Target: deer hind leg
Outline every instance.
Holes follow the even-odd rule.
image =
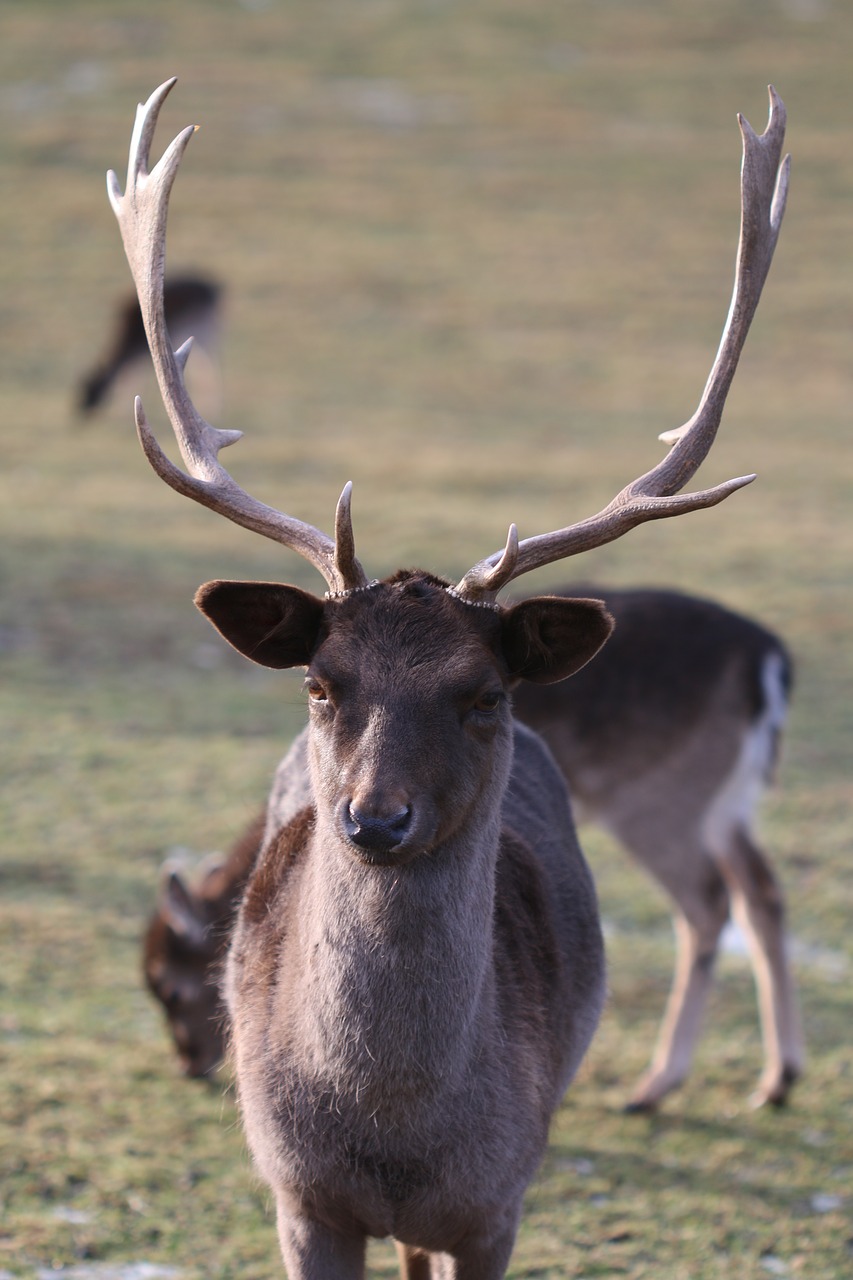
[[[784,900],[780,885],[766,857],[746,830],[739,828],[733,831],[720,859],[720,867],[729,887],[733,916],[745,934],[755,979],[764,1052],[764,1069],[752,1101],[757,1106],[767,1104],[782,1105],[803,1068],[804,1050],[797,998],[788,960]]]
[[[402,1280],[431,1280],[432,1273],[429,1254],[416,1248],[395,1241],[398,1258],[400,1273]]]
[[[778,655],[768,656],[762,674],[765,697],[765,708],[743,739],[737,764],[704,815],[704,836],[725,880],[731,897],[733,915],[745,933],[756,984],[764,1050],[764,1068],[753,1103],[782,1105],[804,1066],[804,1048],[797,1001],[787,954],[784,896],[771,865],[752,835],[755,811],[772,774],[786,710],[782,662]]]
[[[674,920],[677,949],[674,976],[655,1050],[649,1067],[634,1087],[625,1111],[638,1112],[653,1110],[665,1095],[680,1085],[689,1071],[711,985],[720,936],[728,917],[728,896],[725,883],[714,863],[700,847],[686,847],[676,869],[670,865],[656,865],[652,859],[642,859],[671,895],[676,905]]]

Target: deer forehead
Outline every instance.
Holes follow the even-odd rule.
[[[310,674],[336,681],[350,688],[382,690],[398,689],[401,695],[426,692],[464,693],[487,682],[503,681],[507,677],[501,650],[501,631],[499,615],[458,602],[442,588],[434,589],[427,578],[412,584],[394,582],[332,607],[328,612],[326,634],[310,662]]]

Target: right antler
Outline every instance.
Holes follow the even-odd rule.
[[[195,126],[188,126],[174,139],[154,169],[149,172],[149,154],[160,109],[175,82],[174,77],[160,86],[138,110],[131,140],[126,190],[123,196],[114,171],[107,174],[108,195],[120,227],[125,250],[137,290],[141,311],[162,396],[189,475],[168,460],[149,428],[139,397],[135,403],[136,423],[143,449],[157,474],[176,491],[195,500],[239,524],[295,550],[321,572],[332,595],[365,586],[368,578],[355,556],[350,513],[351,485],[346,486],[337,505],[335,540],[313,527],[251,498],[218,462],[218,451],[241,437],[241,431],[215,429],[198,414],[185,388],[183,374],[191,348],[191,339],[175,353],[166,328],[163,300],[166,227],[169,196],[182,157]]]
[[[741,182],[741,228],[733,295],[721,343],[697,411],[683,426],[658,437],[674,447],[654,469],[625,487],[601,512],[567,528],[518,541],[516,526],[511,526],[506,548],[475,565],[453,590],[460,597],[476,603],[493,600],[500,588],[530,570],[610,542],[640,523],[714,505],[756,478],[751,474],[699,492],[673,497],[693,477],[713,444],[744,341],[757,306],[776,245],[787,196],[790,156],[781,159],[787,113],[781,100],[770,85],[770,117],[765,133],[757,137],[748,122],[739,114],[744,149]]]

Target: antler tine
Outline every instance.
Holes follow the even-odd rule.
[[[174,352],[166,327],[163,299],[166,233],[169,198],[182,156],[197,126],[188,126],[174,139],[154,168],[149,170],[149,154],[160,110],[177,79],[171,78],[154,91],[146,103],[138,106],[130,147],[126,190],[123,195],[114,171],[107,174],[108,197],[118,221],[135,286],[163,401],[188,472],[183,472],[167,458],[149,427],[139,398],[135,405],[136,424],[143,450],[156,473],[174,489],[239,524],[298,552],[323,575],[331,592],[337,594],[366,584],[366,576],[355,556],[351,527],[347,535],[347,519],[337,522],[346,543],[340,554],[332,537],[251,497],[237,484],[217,459],[219,450],[241,438],[242,431],[215,429],[198,414],[187,392],[183,375],[192,342]]]
[[[682,426],[658,437],[674,446],[654,469],[627,485],[601,512],[569,527],[521,541],[514,568],[502,577],[501,586],[533,569],[605,544],[619,537],[641,523],[715,505],[756,478],[750,474],[701,491],[675,496],[693,477],[713,444],[737,364],[773,258],[787,198],[790,157],[781,158],[786,122],[785,108],[773,86],[769,86],[770,110],[766,131],[758,137],[741,114],[738,119],[743,139],[743,159],[741,175],[741,225],[733,295],[718,351],[696,413]],[[469,600],[493,599],[496,592],[494,571],[502,553],[496,552],[469,570],[455,590]]]

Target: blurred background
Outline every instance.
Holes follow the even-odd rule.
[[[669,982],[673,939],[662,894],[597,831],[584,832],[610,934],[610,1006],[586,1068],[561,1111],[547,1160],[531,1191],[512,1276],[844,1277],[853,1265],[851,748],[853,676],[850,594],[853,366],[853,10],[841,0],[609,0],[593,5],[570,0],[182,0],[5,0],[0,11],[0,399],[5,427],[0,484],[0,687],[2,776],[0,1276],[257,1277],[280,1273],[272,1213],[247,1161],[229,1089],[181,1081],[159,1015],[141,986],[138,942],[166,853],[224,848],[261,805],[276,762],[304,719],[300,678],[254,668],[224,647],[190,603],[196,585],[212,577],[277,578],[321,588],[304,562],[176,496],[152,474],[136,442],[130,403],[138,390],[164,444],[169,433],[151,372],[139,365],[91,415],[78,411],[79,382],[102,357],[130,278],[103,182],[107,167],[124,174],[135,105],[171,74],[180,78],[162,113],[155,154],[187,123],[197,123],[172,200],[168,260],[172,272],[200,271],[225,287],[215,360],[190,359],[199,405],[217,424],[246,432],[223,460],[250,493],[328,530],[343,482],[352,478],[358,554],[371,576],[413,563],[453,577],[502,544],[511,519],[525,536],[587,516],[662,455],[656,437],[694,412],[715,352],[730,298],[739,217],[740,111],[762,131],[772,82],[788,106],[792,190],[779,247],[702,484],[756,470],[758,482],[716,509],[638,529],[620,542],[525,582],[530,589],[577,578],[615,585],[667,585],[707,594],[763,620],[790,643],[799,673],[779,780],[763,832],[786,889],[809,1054],[808,1072],[785,1113],[750,1112],[746,1100],[761,1058],[750,975],[738,948],[726,955],[693,1076],[655,1117],[622,1116],[625,1091],[646,1061]],[[371,1274],[393,1275],[392,1254],[377,1245]]]

